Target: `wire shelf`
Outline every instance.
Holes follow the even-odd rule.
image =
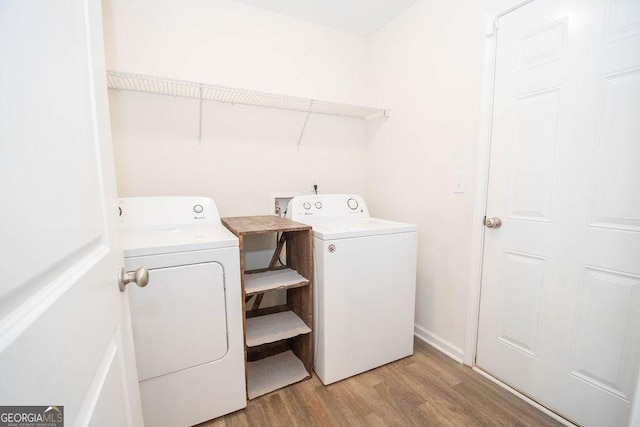
[[[202,83],[186,81],[108,70],[106,74],[108,87],[114,89],[133,91],[222,102],[257,106],[313,113],[368,119],[388,115],[387,111],[383,109],[351,105],[289,96],[264,92],[233,88]]]

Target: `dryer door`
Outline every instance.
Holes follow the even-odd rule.
[[[137,364],[140,381],[221,359],[228,352],[226,302],[223,266],[216,261],[196,264],[162,268],[152,268],[149,272],[150,278],[148,287],[142,288],[131,286],[131,314]]]

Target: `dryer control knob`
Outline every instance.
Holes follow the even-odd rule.
[[[315,207],[318,209],[321,209],[322,207],[322,203],[320,201],[316,201],[315,203]]]
[[[195,213],[199,213],[198,214],[203,212],[203,206],[199,204],[195,204],[197,205],[194,205],[193,210]]]
[[[357,201],[355,199],[351,198],[349,198],[347,202],[348,207],[353,210],[356,210],[358,207],[359,206]]]
[[[311,208],[311,204],[309,202],[305,202],[304,201],[303,206],[305,210],[309,210]]]

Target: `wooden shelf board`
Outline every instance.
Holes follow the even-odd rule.
[[[251,274],[260,273],[264,272],[269,271],[283,270],[288,268],[290,268],[285,265],[279,265],[281,266],[276,266],[272,268],[267,267],[265,268],[255,269],[249,270],[245,270],[245,274]]]
[[[272,270],[259,273],[245,274],[245,295],[248,296],[274,289],[286,289],[305,286],[309,285],[309,280],[305,278],[295,271],[291,269],[281,269],[277,270]]]
[[[286,303],[281,305],[266,307],[254,310],[249,310],[245,312],[246,318],[250,318],[254,317],[267,315],[286,311],[290,311],[291,309]]]
[[[246,322],[246,345],[252,347],[289,338],[309,333],[311,330],[293,311],[286,311],[284,312],[250,318]]]
[[[310,377],[303,364],[294,354],[292,350],[269,357],[253,362],[249,362],[247,366],[248,396],[250,400],[276,390],[303,380]]]
[[[311,226],[285,219],[275,215],[264,215],[262,216],[230,217],[221,218],[222,223],[237,236],[252,234],[261,234],[277,232],[286,232],[311,230]]]

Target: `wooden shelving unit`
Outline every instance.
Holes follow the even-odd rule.
[[[247,397],[252,399],[291,384],[311,377],[313,359],[311,330],[313,324],[312,301],[312,279],[313,269],[312,246],[312,232],[310,226],[274,216],[222,217],[223,224],[238,237],[240,250],[241,281],[243,296],[245,351],[245,358],[247,378]],[[268,268],[247,271],[245,267],[244,241],[248,236],[277,232],[280,237]],[[287,296],[287,304],[275,307],[259,308],[264,293],[285,288]],[[286,266],[277,265],[283,249],[286,249]],[[250,310],[246,310],[246,305],[254,295],[255,300]]]

